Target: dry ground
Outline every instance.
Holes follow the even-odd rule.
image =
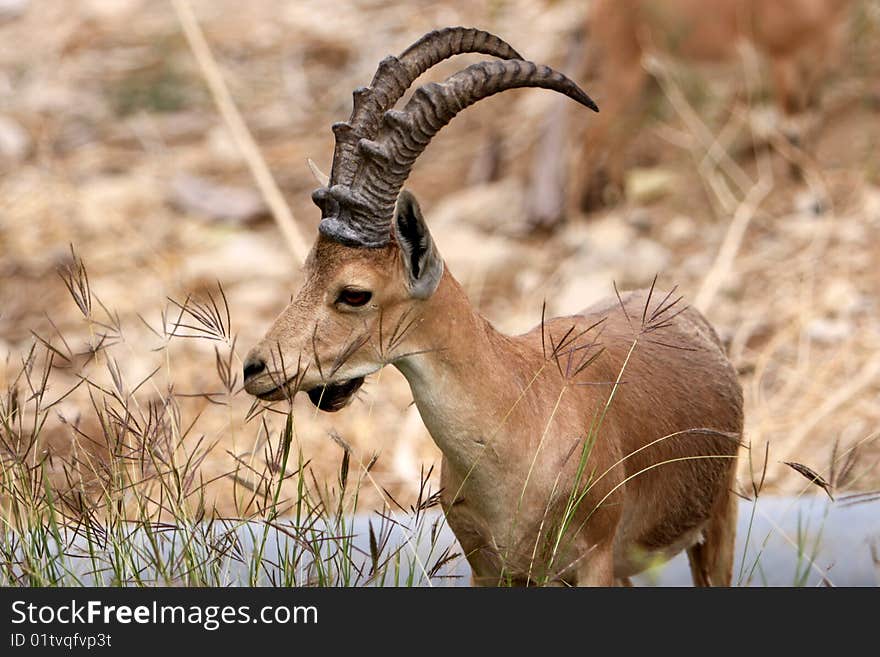
[[[467,111],[438,136],[416,168],[408,186],[418,194],[449,266],[484,313],[503,330],[523,331],[539,321],[542,301],[555,313],[573,312],[620,287],[647,286],[657,272],[662,287],[677,285],[689,300],[699,295],[734,218],[749,219],[741,246],[708,304],[708,315],[726,341],[747,393],[747,435],[759,466],[769,442],[767,489],[792,492],[806,484],[781,461],[804,462],[845,488],[880,488],[880,441],[874,440],[880,419],[880,267],[880,115],[876,104],[880,67],[875,47],[880,26],[876,3],[865,5],[841,66],[829,79],[810,185],[790,179],[784,158],[770,149],[749,153],[747,130],[734,119],[725,133],[718,106],[734,102],[733,117],[760,118],[725,90],[748,75],[685,72],[657,96],[632,158],[653,168],[640,180],[661,179],[649,194],[602,213],[574,217],[552,236],[522,237],[522,182],[540,118],[555,100],[546,91],[512,91]],[[266,439],[257,419],[245,420],[251,401],[243,392],[225,395],[215,367],[215,343],[226,357],[228,343],[174,337],[161,352],[162,312],[169,304],[224,287],[237,340],[232,370],[297,288],[297,269],[206,89],[170,5],[160,0],[85,0],[76,2],[0,2],[0,383],[8,384],[38,334],[65,352],[84,352],[103,329],[84,320],[56,271],[70,264],[71,243],[87,267],[92,292],[120,321],[116,345],[91,360],[82,355],[53,374],[51,392],[61,395],[81,369],[110,386],[107,359],[115,359],[128,391],[155,372],[133,396],[143,407],[172,387],[181,402],[180,427],[195,423],[184,449],[208,449],[199,471],[221,511],[234,510],[233,495],[244,495],[248,473],[240,469],[237,489],[227,473],[241,463],[262,468]],[[533,60],[563,66],[567,33],[586,12],[575,0],[476,2],[239,2],[213,1],[193,3],[238,105],[305,234],[314,236],[318,215],[308,196],[315,185],[306,165],[307,156],[328,170],[332,146],[331,123],[348,117],[352,88],[368,82],[376,63],[437,25],[477,25],[498,33]],[[297,440],[319,476],[334,477],[342,451],[329,433],[339,434],[362,464],[380,454],[363,494],[366,505],[378,505],[382,488],[406,503],[416,493],[421,470],[439,464],[439,454],[422,425],[403,377],[390,368],[373,378],[351,407],[335,415],[317,413],[304,397],[296,402]],[[75,438],[99,433],[84,385],[55,408],[44,435],[58,453],[68,453]],[[720,167],[704,167],[706,148],[683,108],[669,101],[677,89],[712,133],[731,137]],[[857,461],[843,476],[833,457],[859,444]],[[438,67],[438,77],[470,62],[465,56]],[[271,431],[279,425],[278,416],[263,414]],[[812,212],[825,193],[827,210]],[[747,485],[749,464],[744,461],[741,482]],[[108,320],[96,302],[94,319]],[[766,195],[748,191],[766,182]]]

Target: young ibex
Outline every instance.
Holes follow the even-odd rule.
[[[575,164],[570,168],[571,178],[570,194],[566,194],[565,168],[553,167],[536,160],[531,176],[530,223],[535,226],[552,227],[565,213],[566,207],[590,210],[623,192],[625,150],[638,130],[633,122],[646,104],[640,99],[650,77],[643,60],[647,54],[660,55],[694,63],[736,61],[740,47],[747,42],[766,60],[772,80],[772,92],[786,124],[782,126],[788,137],[798,143],[807,137],[795,124],[802,121],[805,111],[818,108],[820,83],[838,51],[844,17],[854,0],[595,0],[591,4],[586,23],[588,59],[596,71],[596,81],[606,112],[576,140]],[[536,158],[545,158],[572,140],[570,136],[558,132],[563,122],[557,121],[545,128],[546,147],[537,151]]]
[[[282,400],[303,389],[321,410],[335,411],[346,405],[368,375],[391,363],[405,375],[423,420],[443,454],[442,506],[480,584],[547,582],[606,586],[687,548],[696,583],[730,584],[735,526],[734,463],[743,422],[741,388],[712,328],[695,310],[677,307],[677,300],[653,290],[621,294],[570,317],[547,320],[527,334],[511,337],[498,333],[473,307],[442,261],[414,196],[401,190],[415,162],[435,134],[461,110],[492,94],[516,87],[541,87],[557,91],[596,111],[593,101],[570,79],[547,67],[525,61],[504,41],[488,33],[466,28],[449,28],[427,34],[398,57],[383,59],[369,88],[356,89],[351,119],[333,126],[336,142],[330,178],[312,197],[322,212],[318,238],[305,264],[304,286],[244,362],[246,391],[265,400]],[[414,80],[435,63],[463,52],[485,53],[499,59],[474,64],[444,81],[419,87],[402,110],[392,109]]]

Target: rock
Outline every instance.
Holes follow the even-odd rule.
[[[283,276],[270,279],[260,276],[255,276],[249,279],[240,279],[232,283],[226,291],[231,307],[245,309],[249,313],[255,313],[270,320],[285,307],[296,287],[292,282],[284,282]],[[291,264],[289,271],[286,267],[283,271],[289,274],[288,278],[293,279],[294,268]],[[221,270],[219,273],[226,277],[228,273],[235,273]],[[206,271],[203,278],[211,273]]]
[[[514,180],[509,180],[467,188],[459,193],[449,196],[435,207],[425,210],[430,219],[432,233],[451,271],[467,286],[470,278],[482,281],[488,278],[504,278],[510,280],[513,273],[520,269],[529,256],[529,250],[508,236],[522,232],[526,221],[522,203],[522,189]]]
[[[431,229],[439,249],[452,273],[467,287],[473,280],[500,279],[511,280],[511,275],[522,267],[523,263],[528,261],[530,252],[513,240],[499,235],[489,235],[470,225],[449,223],[435,227],[433,224]]]
[[[233,164],[237,164],[241,163],[243,159],[240,150],[231,136],[225,126],[219,125],[210,129],[205,139],[206,145],[213,159],[217,160],[223,163]]]
[[[824,198],[822,194],[811,190],[805,190],[796,194],[794,201],[795,208],[801,215],[812,218],[822,215],[827,209],[828,203]]]
[[[754,137],[755,144],[766,144],[770,143],[774,135],[779,132],[781,123],[781,117],[775,105],[769,104],[760,104],[750,108],[748,115],[750,132]]]
[[[429,211],[432,230],[434,225],[461,224],[479,227],[483,232],[515,236],[524,234],[528,230],[524,204],[522,185],[512,178],[508,178],[499,182],[469,187],[458,193],[447,196],[443,201]]]
[[[692,239],[696,233],[696,223],[692,218],[682,215],[677,215],[664,224],[661,230],[664,240],[673,243],[683,243]]]
[[[137,224],[148,225],[152,223],[155,210],[162,205],[162,192],[161,185],[153,175],[132,172],[124,175],[104,175],[79,182],[76,198],[77,225],[80,230],[85,229],[95,233],[111,228],[121,230],[126,226]]]
[[[807,335],[813,340],[822,344],[832,344],[841,342],[852,334],[853,328],[851,323],[842,319],[836,319],[818,318],[813,320],[807,325],[806,330]]]
[[[668,290],[676,282],[663,276],[663,271],[671,259],[668,250],[650,239],[632,237],[632,229],[616,221],[605,221],[596,222],[591,236],[583,235],[579,250],[565,259],[554,276],[557,282],[547,287],[557,290],[548,301],[548,307],[552,314],[568,314],[576,312],[599,300],[614,295],[614,282],[621,290],[645,287],[659,274],[659,288]],[[569,232],[568,239],[572,238],[573,232]]]
[[[98,126],[95,122],[81,117],[69,117],[64,119],[56,133],[52,145],[54,151],[61,155],[70,154],[87,145],[92,144],[101,138]]]
[[[610,215],[597,221],[567,225],[559,236],[563,243],[574,251],[571,257],[571,264],[563,267],[571,267],[571,275],[576,276],[603,267],[611,270],[620,285],[649,285],[655,274],[661,274],[670,261],[670,254],[666,248],[646,237],[639,237],[636,230],[627,224],[617,215]]]
[[[521,293],[528,294],[539,287],[543,278],[539,272],[529,269],[524,268],[515,274],[514,280],[516,289]]]
[[[85,0],[82,5],[83,13],[98,20],[118,20],[127,18],[133,15],[140,7],[143,3],[142,0]]]
[[[658,168],[633,168],[627,172],[625,180],[625,192],[627,200],[640,204],[649,204],[666,196],[674,190],[677,180],[676,174],[666,169]]]
[[[818,232],[824,229],[821,223],[816,221],[807,221],[803,215],[796,213],[781,215],[776,220],[775,225],[778,231],[777,239],[788,239],[808,241],[815,238]],[[842,220],[836,220],[835,227],[835,234],[839,233],[840,227],[843,222]]]
[[[642,238],[638,240],[623,253],[620,261],[622,269],[621,280],[626,284],[642,286],[649,285],[655,275],[659,275],[660,287],[668,287],[674,284],[674,281],[664,280],[663,272],[670,262],[670,255],[667,249],[651,240]]]
[[[0,159],[7,159],[15,162],[19,162],[25,159],[31,150],[31,140],[29,135],[17,122],[6,116],[0,115]]]
[[[846,279],[834,278],[826,285],[821,296],[822,310],[831,316],[840,317],[845,317],[857,312],[864,307],[866,300],[854,285]]]
[[[680,267],[681,271],[693,278],[700,280],[705,276],[712,264],[713,256],[709,253],[693,253],[685,258]]]
[[[595,220],[593,221],[577,221],[565,223],[558,227],[555,237],[564,248],[569,251],[578,251],[583,248],[586,248],[590,241],[591,227],[602,220]]]
[[[250,281],[257,275],[263,280],[292,280],[297,271],[283,240],[273,231],[269,233],[236,231],[230,235],[223,237],[219,243],[205,251],[191,254],[184,263],[182,277],[190,285],[201,282],[210,284],[219,279],[223,285],[230,285],[243,281]],[[279,299],[280,304],[285,299]]]
[[[548,304],[548,316],[573,314],[582,310],[591,304],[603,298],[614,294],[613,285],[615,271],[610,269],[591,270],[579,271],[576,267],[567,268],[562,274],[560,284],[552,298],[547,300]]]
[[[649,233],[654,223],[654,218],[651,212],[647,211],[644,207],[637,207],[627,214],[626,219],[626,223],[641,234],[645,234]]]
[[[564,225],[559,234],[560,241],[568,248],[576,252],[589,252],[593,254],[599,253],[612,255],[620,253],[637,238],[635,230],[630,226],[618,215],[612,214],[599,219],[586,222],[573,222]]]
[[[256,190],[250,188],[221,185],[203,177],[186,174],[180,174],[171,181],[170,202],[178,209],[189,214],[198,215],[211,220],[237,224],[246,223],[266,215],[268,211],[266,204]]]
[[[848,242],[859,247],[867,243],[868,238],[865,221],[860,217],[854,217],[849,219],[839,221],[836,229],[837,237],[843,242]]]

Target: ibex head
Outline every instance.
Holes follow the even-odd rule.
[[[401,190],[414,164],[434,135],[463,109],[490,95],[516,87],[543,87],[559,92],[596,111],[595,103],[568,78],[550,68],[523,60],[506,42],[486,32],[465,28],[449,28],[429,33],[397,57],[389,56],[381,62],[370,86],[354,90],[354,108],[348,122],[333,125],[336,143],[329,182],[311,195],[322,214],[318,238],[305,264],[304,285],[245,361],[245,390],[267,400],[284,399],[303,389],[322,410],[338,410],[345,405],[369,374],[419,348],[408,337],[429,307],[444,274],[444,266],[414,196]],[[500,58],[472,65],[441,82],[420,86],[402,110],[392,109],[416,78],[443,59],[465,52],[477,52]]]

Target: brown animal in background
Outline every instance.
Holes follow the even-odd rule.
[[[246,391],[265,400],[284,400],[302,389],[321,410],[343,409],[368,375],[391,363],[405,375],[427,429],[443,453],[441,506],[472,567],[475,583],[608,585],[642,570],[650,563],[687,548],[697,584],[730,584],[737,503],[733,493],[735,460],[743,424],[741,387],[714,331],[697,311],[679,306],[681,300],[654,290],[627,293],[596,304],[577,315],[547,320],[523,336],[502,335],[480,316],[441,259],[415,198],[402,188],[416,160],[435,134],[460,111],[492,94],[516,87],[547,87],[595,110],[593,102],[574,82],[550,68],[525,61],[505,42],[487,33],[467,28],[451,28],[429,33],[399,56],[383,59],[369,88],[356,89],[351,119],[334,125],[336,144],[330,178],[312,197],[323,213],[318,236],[305,265],[303,286],[244,362]],[[500,59],[474,64],[442,82],[419,87],[402,110],[392,109],[415,79],[438,61],[463,52],[480,52]]]
[[[819,84],[838,45],[841,23],[852,0],[593,0],[587,19],[589,55],[598,74],[597,84],[604,111],[579,140],[572,171],[554,175],[557,165],[548,163],[539,146],[532,168],[529,219],[533,227],[551,226],[563,217],[566,206],[590,210],[601,204],[609,197],[619,197],[623,187],[625,149],[638,129],[634,124],[648,76],[642,60],[647,53],[660,53],[691,62],[717,62],[734,60],[743,42],[748,42],[768,61],[776,102],[790,125],[792,118],[818,105]],[[544,139],[560,143],[559,134],[567,128],[557,123],[547,125]],[[571,189],[566,200],[566,175],[571,175]],[[787,136],[798,142],[797,133]],[[552,156],[559,159],[558,149]]]

